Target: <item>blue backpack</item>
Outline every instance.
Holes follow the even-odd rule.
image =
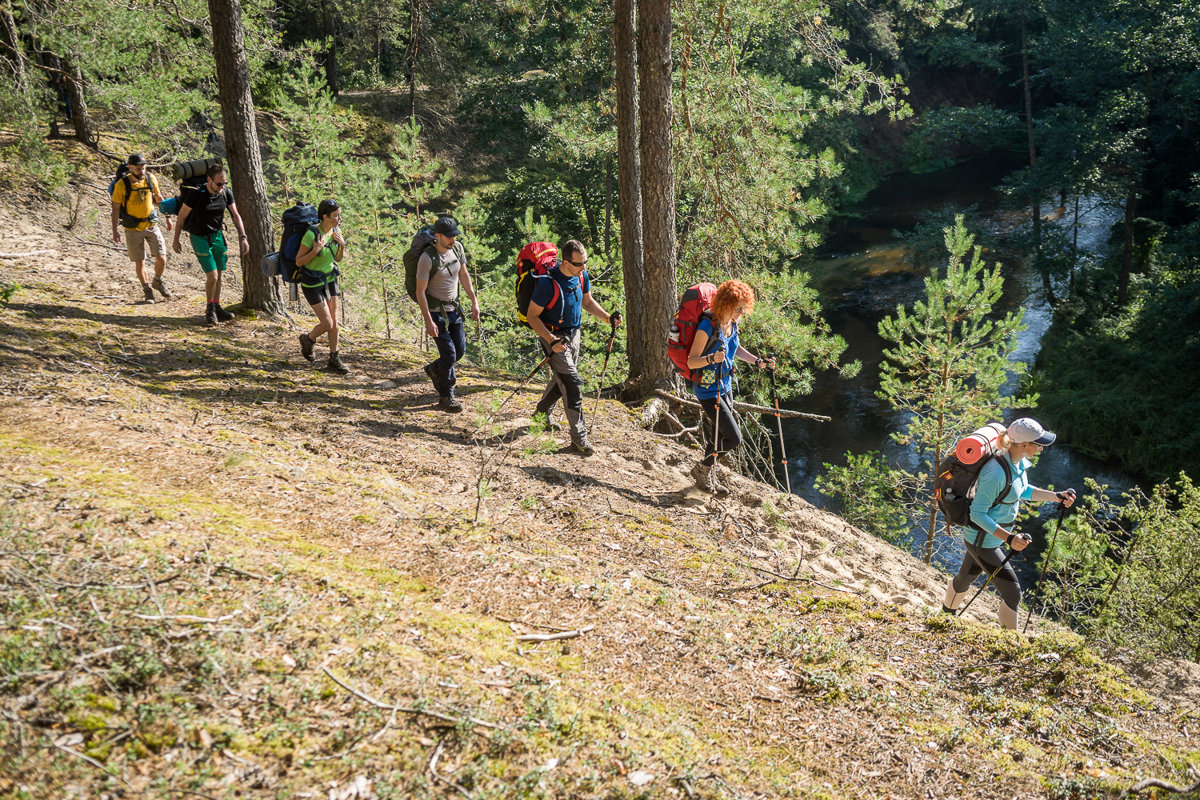
[[[278,271],[284,282],[299,283],[301,268],[297,267],[295,260],[304,234],[312,229],[316,237],[319,218],[316,207],[304,202],[299,202],[282,214],[283,233],[278,254]]]

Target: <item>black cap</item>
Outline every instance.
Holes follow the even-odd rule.
[[[128,165],[143,165],[147,163],[143,155],[139,153],[134,153],[128,157],[127,162]]]
[[[443,216],[438,218],[433,227],[434,232],[453,237],[459,237],[461,233],[454,218],[449,216]]]

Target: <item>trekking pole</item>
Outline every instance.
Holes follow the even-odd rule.
[[[546,355],[530,373],[525,377],[521,383],[496,409],[493,413],[497,413],[522,389],[534,376],[540,369],[547,364],[550,359],[551,355]]]
[[[962,609],[960,609],[957,615],[961,617],[974,601],[991,582],[994,578],[1008,563],[1018,551],[1012,548],[994,572],[991,573],[986,581]],[[1017,534],[1022,538],[1029,540],[1025,534]]]
[[[605,359],[604,360],[595,402],[593,410],[593,416],[598,410],[598,406],[600,395],[602,391],[604,378],[606,373],[612,348],[614,343],[617,323],[620,319],[620,314],[618,313],[612,317],[611,326],[611,331],[608,340]]]
[[[1036,586],[1040,587],[1046,573],[1050,557],[1052,556],[1061,524],[1067,510],[1067,506],[1062,506],[1058,515],[1055,526],[1050,545],[1046,553]],[[1027,629],[1031,619],[1033,611],[1033,606],[1031,602],[1025,625],[1022,629],[1023,635]]]
[[[790,482],[790,477],[786,455],[779,404],[776,386],[776,370],[773,365],[770,369],[772,399],[774,404],[781,451],[781,461],[785,474],[786,487],[789,494],[791,493]],[[772,353],[767,355],[767,360],[770,361],[776,358],[776,354]]]

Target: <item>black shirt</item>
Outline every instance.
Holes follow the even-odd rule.
[[[182,199],[184,204],[191,208],[186,221],[186,228],[189,233],[202,236],[222,231],[225,210],[236,205],[230,188],[226,187],[216,195],[211,195],[205,186],[187,192]]]

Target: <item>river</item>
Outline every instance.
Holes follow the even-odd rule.
[[[892,442],[888,435],[904,426],[904,417],[876,395],[884,343],[878,334],[878,323],[900,304],[910,307],[924,295],[924,273],[917,274],[906,261],[897,234],[913,229],[927,212],[949,206],[959,210],[973,207],[994,227],[1012,224],[1012,215],[1001,212],[1001,194],[994,189],[1015,165],[1010,157],[987,156],[935,173],[893,175],[836,223],[826,243],[814,258],[796,264],[810,273],[833,331],[847,340],[846,360],[859,359],[864,367],[857,377],[848,380],[831,373],[818,374],[812,395],[796,399],[789,407],[833,417],[830,423],[785,419],[784,433],[792,490],[816,505],[837,510],[833,502],[816,491],[814,482],[826,463],[845,465],[847,451],[858,454],[880,449],[894,466],[915,467],[915,457]],[[1051,322],[1051,312],[1041,293],[1041,279],[1019,261],[1002,262],[1006,284],[998,313],[1024,308],[1026,329],[1019,334],[1015,358],[1032,365]],[[1116,488],[1134,486],[1134,478],[1072,450],[1062,438],[1044,451],[1031,474],[1037,486],[1082,489],[1085,475]],[[1080,220],[1079,242],[1081,251],[1097,252],[1103,247],[1116,212],[1099,206]],[[1034,534],[1034,544],[1013,561],[1026,587],[1035,571],[1032,566],[1047,539],[1040,535],[1056,514],[1053,505],[1040,507],[1040,519],[1021,528]],[[955,571],[962,557],[961,545],[939,538],[933,561],[944,570]],[[912,553],[920,554],[925,538],[924,528],[913,529],[909,542]],[[1022,409],[1012,416],[1039,416],[1036,409]],[[1073,214],[1056,224],[1070,224]]]

